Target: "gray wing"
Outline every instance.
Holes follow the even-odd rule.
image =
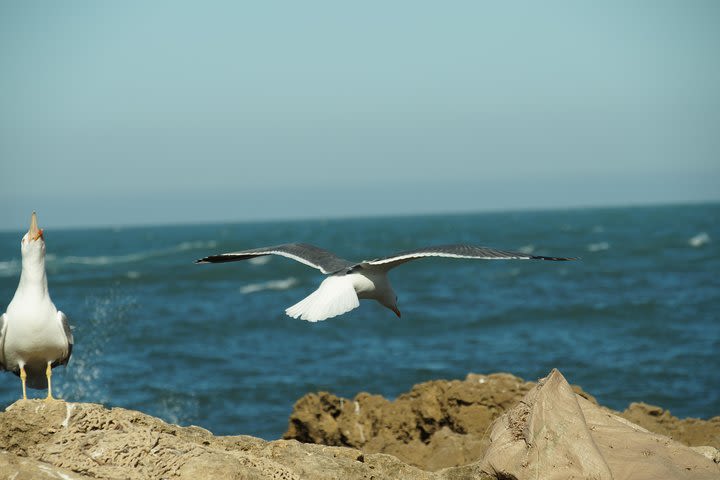
[[[0,370],[5,370],[5,356],[4,352],[5,336],[7,328],[7,315],[3,313],[0,317]]]
[[[68,347],[67,354],[63,357],[57,360],[53,365],[67,365],[71,356],[73,348],[74,341],[68,317],[62,312],[58,310],[57,316],[60,323],[63,329],[66,339],[68,343]]]
[[[277,255],[289,258],[319,270],[324,274],[332,274],[347,268],[352,267],[355,263],[343,259],[328,251],[312,245],[300,243],[289,243],[280,245],[226,253],[205,257],[196,261],[195,263],[221,263],[245,260],[254,257],[268,255]]]
[[[383,266],[388,270],[409,261],[429,257],[437,257],[471,259],[499,260],[500,259],[527,259],[540,260],[563,261],[574,260],[577,258],[565,257],[551,257],[531,255],[513,251],[499,250],[487,247],[476,246],[460,244],[451,244],[453,245],[434,246],[405,251],[394,255],[361,262],[359,265],[364,265]]]

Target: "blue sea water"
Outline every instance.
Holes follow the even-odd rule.
[[[555,367],[608,406],[623,410],[631,401],[643,401],[669,408],[674,415],[706,418],[720,414],[720,204],[694,205],[277,222],[45,231],[50,291],[55,304],[72,319],[76,344],[68,369],[54,369],[55,391],[64,399],[137,409],[175,423],[200,425],[218,434],[248,434],[274,440],[284,432],[294,402],[306,393],[323,390],[350,397],[363,390],[393,398],[423,380],[464,378],[467,373],[509,372],[533,381]],[[428,259],[406,264],[391,273],[403,318],[370,301],[342,317],[314,324],[286,317],[283,310],[313,291],[323,277],[315,270],[281,257],[227,264],[195,265],[193,260],[210,254],[292,241],[312,242],[353,260],[367,259],[430,244],[469,243],[546,255],[583,257],[577,262],[483,261]],[[20,272],[20,239],[23,232],[1,232],[0,237],[0,311],[4,311],[14,293]],[[10,373],[0,374],[0,406],[7,406],[20,396],[20,380]]]

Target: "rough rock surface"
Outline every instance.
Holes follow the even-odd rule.
[[[514,407],[494,423],[490,436],[491,443],[482,460],[483,470],[496,478],[523,480],[545,479],[550,480],[562,480],[572,478],[590,478],[598,480],[717,480],[720,476],[720,466],[704,454],[662,435],[653,433],[615,414],[608,409],[592,403],[574,393],[560,371],[554,370],[542,380]]]
[[[506,374],[471,375],[464,381],[435,381],[421,384],[392,402],[378,396],[360,394],[353,400],[345,400],[326,393],[307,395],[297,402],[288,433],[306,442],[322,439],[339,447],[287,440],[269,442],[248,436],[217,437],[200,427],[179,427],[138,412],[118,408],[108,409],[98,404],[80,404],[37,400],[19,401],[0,414],[0,479],[198,479],[398,479],[459,480],[499,478],[488,474],[483,458],[490,442],[493,419],[502,418],[536,385]],[[719,446],[720,418],[709,420],[679,420],[658,408],[634,405],[624,413],[651,430],[655,427],[679,440],[687,434],[698,456],[716,464],[720,461]],[[584,413],[589,406],[600,408],[590,396],[573,387]],[[552,395],[543,400],[554,406]]]
[[[671,415],[670,411],[665,410],[660,407],[641,403],[631,403],[628,408],[618,415],[648,430],[665,435],[690,446],[711,446],[720,449],[720,415],[707,420],[692,418],[680,419]]]
[[[178,427],[139,412],[117,408],[109,409],[97,404],[66,403],[61,401],[19,400],[0,415],[0,480],[45,479],[190,479],[211,478],[215,480],[232,479],[275,479],[279,480],[304,479],[362,479],[457,480],[481,477],[468,477],[463,469],[434,473],[412,467],[389,455],[381,454],[365,454],[355,449],[308,444],[285,440],[269,442],[249,436],[215,437],[208,431],[198,427]]]
[[[433,471],[452,466],[465,465],[480,460],[488,447],[490,427],[494,421],[523,398],[536,384],[508,374],[501,373],[488,375],[469,374],[465,380],[433,381],[416,385],[408,392],[391,401],[380,396],[360,393],[352,400],[341,398],[326,392],[308,394],[297,401],[290,417],[288,429],[282,438],[304,442],[356,448],[368,453],[387,453],[420,468]],[[680,420],[660,408],[633,403],[624,413],[613,412],[651,431],[666,435],[689,446],[710,446],[720,449],[720,417],[704,420],[690,419]],[[579,387],[573,386],[573,391],[593,404],[597,404],[594,398]]]
[[[470,373],[465,380],[437,380],[416,385],[408,392],[391,401],[380,396],[360,393],[352,400],[340,398],[326,392],[305,395],[296,403],[283,438],[321,444],[357,448],[367,453],[385,453],[393,455],[410,464],[433,471],[448,467],[468,464],[481,458],[489,443],[489,428],[493,421],[518,402],[536,384],[505,373],[482,375]],[[573,387],[575,392],[594,402],[594,398],[577,387]]]

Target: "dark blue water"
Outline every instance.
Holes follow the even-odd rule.
[[[68,369],[55,369],[56,392],[66,399],[137,409],[179,424],[198,424],[218,434],[249,434],[271,439],[281,436],[295,400],[308,392],[325,390],[349,397],[363,390],[392,397],[425,380],[462,378],[468,373],[510,372],[534,380],[555,367],[613,409],[624,409],[630,401],[644,401],[668,408],[677,416],[709,417],[720,414],[720,205],[707,205],[284,222],[138,228],[46,231],[50,292],[57,306],[71,318],[77,343]],[[477,261],[428,259],[406,264],[391,273],[403,319],[370,301],[344,316],[314,324],[286,317],[283,310],[314,290],[322,276],[315,270],[278,256],[263,264],[247,262],[216,265],[193,265],[194,259],[213,253],[276,244],[291,241],[315,243],[350,259],[368,259],[423,245],[461,242],[528,251],[541,255],[582,256],[579,262]],[[0,312],[5,310],[18,281],[21,232],[0,233]],[[0,374],[0,401],[3,407],[20,397],[20,381],[13,374]]]

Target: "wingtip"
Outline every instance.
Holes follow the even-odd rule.
[[[537,256],[532,256],[529,258],[534,259],[542,260],[557,261],[574,261],[582,259],[579,257],[557,257]]]

